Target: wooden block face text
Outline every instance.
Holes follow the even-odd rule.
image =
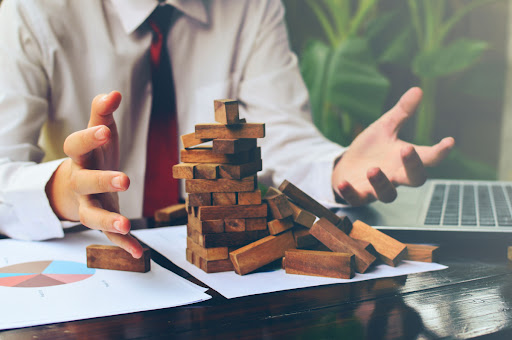
[[[237,203],[237,193],[233,192],[220,192],[218,193],[212,193],[212,202],[214,206],[225,206],[236,205]]]
[[[235,154],[253,149],[257,147],[257,139],[251,138],[243,138],[241,139],[214,139],[212,145],[212,149],[214,153],[227,154]]]
[[[181,163],[173,166],[172,170],[173,172],[173,178],[178,179],[191,179],[195,178],[194,175],[195,163]]]
[[[214,105],[215,121],[216,121],[222,124],[236,124],[240,123],[238,105],[238,101],[230,99],[224,99],[222,100],[214,100]]]
[[[211,164],[205,163],[203,164],[196,164],[194,168],[194,178],[197,179],[217,179],[218,177],[218,168],[219,168],[218,164]]]
[[[293,234],[296,244],[296,248],[299,249],[305,249],[314,248],[318,246],[319,245],[319,241],[312,235],[310,233],[308,228],[300,226],[296,226],[293,230]]]
[[[314,215],[309,212],[305,210],[300,208],[294,204],[290,202],[290,206],[292,209],[292,215],[295,223],[305,227],[310,228],[312,227],[316,219]]]
[[[242,192],[238,193],[238,204],[241,205],[258,205],[262,203],[261,195],[261,191],[259,189],[249,192]]]
[[[272,216],[275,219],[283,219],[293,215],[293,210],[289,201],[287,197],[283,194],[273,195],[271,196],[265,195],[265,200],[267,203]]]
[[[228,247],[243,246],[267,236],[268,236],[268,230],[257,230],[255,231],[235,232],[225,233],[199,234],[198,236],[199,242],[195,242],[206,248],[219,247]]]
[[[245,220],[246,225],[246,229],[247,231],[260,230],[267,230],[267,219],[268,218],[265,217],[261,218],[249,218]]]
[[[234,206],[210,206],[199,207],[199,218],[201,221],[208,220],[229,219],[245,218],[252,218],[267,217],[267,204],[262,204],[260,205],[250,205],[242,206],[238,205]]]
[[[292,249],[296,246],[291,232],[286,232],[276,236],[271,235],[234,251],[230,252],[230,257],[234,267],[235,272],[240,275],[243,275],[251,272],[284,256],[286,250]]]
[[[227,179],[210,180],[204,179],[193,179],[185,181],[185,189],[187,193],[205,193],[228,192],[237,192],[254,191],[256,186],[256,181],[255,177],[249,177],[241,180]]]
[[[90,268],[94,268],[116,270],[138,272],[144,273],[150,271],[150,252],[149,248],[143,248],[143,254],[141,258],[137,259],[133,258],[131,254],[127,252],[123,249],[117,246],[103,245],[91,245],[86,248],[87,258],[87,266]]]
[[[210,193],[190,193],[192,194],[188,194],[187,201],[189,206],[195,207],[202,206],[208,206],[212,205],[212,194]]]
[[[244,124],[236,124],[227,126],[222,124],[195,124],[195,138],[200,139],[229,139],[252,138],[265,138],[265,124],[261,123],[248,123]]]
[[[286,273],[291,274],[307,275],[348,279],[354,278],[355,272],[355,263],[353,254],[334,252],[315,251],[309,250],[292,249],[285,252],[285,269]]]
[[[281,233],[294,227],[293,219],[291,218],[280,219],[275,219],[268,222],[268,226],[269,232],[272,235],[276,235]]]
[[[379,255],[380,259],[385,263],[391,266],[395,266],[406,256],[407,250],[406,245],[394,239],[380,231],[358,220],[354,222],[349,236],[353,238],[367,241],[371,243]]]
[[[229,256],[228,249],[227,247],[207,248],[202,247],[198,244],[193,241],[191,237],[187,237],[187,248],[191,249],[194,253],[203,258],[207,260],[216,260],[227,259]]]
[[[407,253],[404,259],[414,261],[427,262],[431,263],[432,262],[437,262],[437,255],[439,247],[437,246],[421,244],[406,244],[407,249]]]
[[[170,221],[176,219],[181,219],[187,216],[186,204],[177,204],[171,206],[160,209],[155,211],[155,213],[154,217],[156,222],[165,222]]]
[[[211,147],[200,147],[192,149],[183,149],[180,151],[181,157],[181,161],[185,163],[207,163],[230,164],[242,164],[250,162],[256,159],[261,158],[260,151],[256,151],[260,148],[256,148],[255,150],[244,151],[234,154],[226,154],[214,153]]]
[[[224,220],[225,230],[227,232],[241,232],[246,230],[246,220],[244,219],[226,219]]]
[[[239,179],[255,175],[258,172],[262,170],[262,159],[257,159],[248,163],[238,165],[220,164],[219,167],[219,177],[227,179]]]
[[[332,224],[337,225],[340,223],[340,217],[333,212],[326,208],[301,190],[291,183],[285,180],[278,189],[294,201],[297,205],[315,215],[319,217],[319,218],[324,217],[329,220]]]
[[[352,239],[325,218],[320,218],[313,226],[310,230],[311,234],[330,249],[335,252],[347,253],[351,253],[355,255],[355,260],[356,270],[361,273],[365,273],[370,266],[375,262],[376,258],[364,249],[360,247],[358,243]]]
[[[188,133],[190,134],[183,135],[181,136],[181,140],[184,148],[188,148],[193,147],[210,141],[213,139],[199,139],[195,138],[195,133]]]

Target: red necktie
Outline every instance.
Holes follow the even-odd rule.
[[[153,97],[150,122],[148,134],[143,215],[151,218],[156,210],[179,202],[179,181],[172,177],[172,166],[178,163],[178,147],[177,124],[176,105],[171,64],[167,48],[167,33],[169,29],[170,19],[173,9],[170,5],[159,5],[147,20],[153,32],[153,37],[150,49]]]

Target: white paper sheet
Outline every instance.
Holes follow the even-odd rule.
[[[41,242],[30,242],[11,240],[0,240],[0,299],[2,307],[0,311],[0,329],[7,329],[120,314],[178,306],[206,300],[212,297],[204,293],[205,289],[190,282],[152,262],[149,273],[138,273],[86,268],[86,246],[93,244],[112,244],[103,234],[97,231],[87,231],[68,235],[63,239]],[[45,275],[36,277],[39,272]]]
[[[240,276],[233,272],[214,273],[208,274],[186,261],[186,227],[168,227],[139,230],[133,232],[136,237],[189,273],[227,298],[232,298],[306,287],[339,283],[347,283],[378,278],[399,276],[414,273],[444,269],[448,267],[439,264],[408,261],[403,261],[398,267],[392,267],[383,264],[375,267],[371,272],[363,274],[356,273],[355,277],[351,280],[287,274],[281,269],[270,272],[259,272]]]

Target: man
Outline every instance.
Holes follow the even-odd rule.
[[[129,234],[130,224],[128,219],[142,214],[146,152],[152,95],[149,50],[153,35],[148,19],[159,4],[156,0],[93,0],[87,1],[59,0],[5,0],[0,8],[0,161],[0,232],[14,238],[38,240],[63,236],[63,221],[80,221],[88,227],[103,230],[111,240],[139,258],[142,248]],[[397,185],[421,185],[425,180],[424,166],[433,166],[444,158],[454,144],[453,138],[447,138],[432,147],[416,147],[398,139],[397,134],[404,121],[410,117],[421,99],[421,89],[410,89],[392,109],[357,137],[348,150],[326,140],[311,123],[307,92],[300,76],[295,55],[289,49],[282,4],[278,0],[240,1],[168,0],[174,8],[166,41],[172,66],[180,135],[191,132],[196,123],[212,121],[212,99],[237,98],[241,104],[241,114],[249,122],[265,122],[268,136],[261,142],[264,164],[260,179],[265,184],[279,183],[286,178],[319,200],[334,202],[336,194],[348,204],[361,205],[376,199],[389,202],[395,198]],[[45,152],[58,160],[42,162]],[[42,147],[37,143],[43,126]],[[64,145],[65,155],[58,151]]]

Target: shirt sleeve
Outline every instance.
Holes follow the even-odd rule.
[[[45,152],[37,145],[41,129],[48,117],[48,99],[50,95],[47,76],[42,62],[49,52],[49,47],[44,45],[44,40],[35,35],[43,35],[43,31],[38,23],[36,10],[29,12],[30,4],[23,8],[25,1],[4,0],[0,8],[0,72],[0,233],[10,237],[28,240],[40,240],[64,236],[62,224],[52,211],[45,192],[46,183],[62,160],[41,164]]]
[[[238,96],[242,105],[241,111],[251,121],[261,121],[266,123],[266,138],[261,140],[262,151],[264,162],[260,180],[265,184],[278,186],[285,178],[318,200],[327,203],[334,203],[334,196],[331,179],[335,159],[341,155],[345,149],[339,145],[326,139],[312,123],[308,93],[299,70],[297,56],[290,50],[284,18],[284,9],[280,1],[268,0],[266,6],[260,6],[260,21],[255,24],[255,33],[251,50],[248,53],[247,61],[240,84]]]

